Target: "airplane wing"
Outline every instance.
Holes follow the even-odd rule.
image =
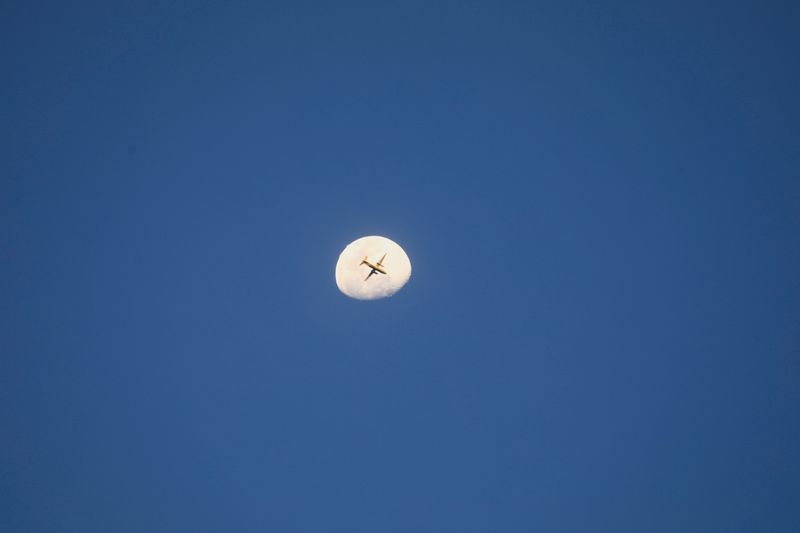
[[[365,281],[367,281],[372,275],[376,273],[377,272],[373,269],[371,269],[370,272],[364,280]]]
[[[385,258],[387,254],[386,252],[383,257],[378,261],[377,266],[382,266],[382,262]]]

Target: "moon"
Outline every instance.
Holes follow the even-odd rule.
[[[340,255],[335,268],[335,278],[339,290],[347,296],[360,300],[373,300],[392,296],[408,282],[411,274],[411,263],[405,251],[395,242],[385,237],[379,236],[367,236],[358,239],[347,245]],[[365,279],[373,268],[361,263],[365,258],[374,265],[385,255],[381,265],[386,273],[377,272]]]

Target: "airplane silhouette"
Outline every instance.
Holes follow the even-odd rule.
[[[374,274],[378,273],[383,274],[388,274],[383,267],[382,263],[385,258],[387,254],[385,253],[381,259],[375,264],[370,263],[367,256],[363,259],[360,265],[366,264],[371,269],[364,281],[366,281]]]

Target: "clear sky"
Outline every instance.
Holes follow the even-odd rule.
[[[800,68],[800,13],[796,2],[336,2],[3,2],[0,16],[0,531],[17,532],[271,531],[412,532],[796,532],[800,521]],[[334,264],[347,242],[376,233],[403,245],[415,267],[409,284],[393,298],[374,302],[350,301],[335,288]]]

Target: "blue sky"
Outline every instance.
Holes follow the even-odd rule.
[[[78,5],[8,2],[0,10],[2,176],[0,182],[0,529],[7,531],[608,531],[791,532],[800,521],[800,246],[798,7],[788,3],[443,3],[87,2]],[[374,233],[401,243],[415,267],[410,283],[392,299],[356,302],[338,293],[332,272],[347,242]]]

